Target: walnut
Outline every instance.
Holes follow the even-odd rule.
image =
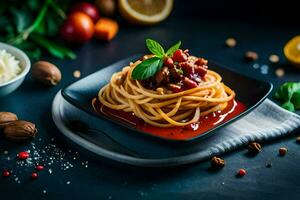
[[[219,169],[225,166],[225,160],[222,159],[218,157],[214,156],[211,160],[211,167],[215,169]]]

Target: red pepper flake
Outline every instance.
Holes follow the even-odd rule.
[[[4,177],[9,177],[11,174],[12,173],[8,170],[3,170],[2,175]]]
[[[246,170],[244,169],[239,169],[239,172],[238,170],[237,176],[241,177],[246,175]]]
[[[42,165],[37,165],[36,168],[38,171],[42,171],[44,168],[44,166]]]
[[[38,174],[36,172],[32,172],[31,177],[33,179],[37,179],[38,178]]]
[[[29,158],[29,153],[25,151],[23,152],[18,153],[17,157],[22,160],[24,160],[28,158]]]
[[[285,156],[285,155],[287,152],[288,151],[287,148],[281,147],[283,148],[279,148],[279,155],[281,156]]]

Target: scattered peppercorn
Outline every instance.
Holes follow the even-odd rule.
[[[37,165],[36,168],[38,171],[42,171],[44,168],[44,166],[42,165]]]
[[[22,160],[24,160],[28,158],[29,158],[29,153],[25,151],[23,152],[18,153],[17,157]]]
[[[236,46],[237,42],[234,38],[227,38],[225,42],[226,46],[232,48]]]
[[[31,177],[33,179],[37,179],[38,178],[38,174],[36,172],[32,172]]]
[[[2,175],[4,177],[9,177],[11,174],[9,170],[3,170]]]
[[[247,51],[245,54],[245,60],[248,61],[254,61],[258,59],[258,54],[256,52],[252,51]]]
[[[272,63],[278,63],[279,61],[279,56],[278,56],[274,54],[272,54],[271,56],[270,54],[269,61]]]
[[[285,70],[283,68],[280,68],[276,69],[275,73],[277,77],[283,77],[285,74]]]
[[[246,175],[246,170],[244,169],[239,169],[239,172],[238,170],[237,176],[241,177]]]
[[[279,155],[281,156],[285,156],[285,155],[287,152],[287,148],[281,147],[283,148],[279,148]]]
[[[222,159],[218,157],[214,156],[211,160],[211,167],[215,169],[219,169],[225,166],[225,162],[226,164],[225,160]]]
[[[296,142],[300,144],[300,136],[296,138]]]
[[[253,154],[257,154],[261,151],[261,147],[262,148],[260,144],[256,142],[253,142],[249,144],[248,147],[248,151]]]

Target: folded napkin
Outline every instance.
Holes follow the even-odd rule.
[[[289,135],[292,131],[300,126],[300,116],[294,113],[288,111],[275,104],[275,103],[268,99],[266,99],[262,104],[250,113],[241,119],[219,130],[213,135],[205,139],[205,141],[198,143],[202,150],[198,152],[200,154],[197,156],[198,160],[202,160],[207,159],[215,155],[219,155],[237,148],[247,144],[253,141],[265,141],[280,137],[282,136]]]

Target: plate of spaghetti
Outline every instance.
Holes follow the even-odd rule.
[[[63,89],[62,94],[64,98],[74,105],[92,114],[109,120],[117,124],[133,130],[138,134],[147,135],[170,141],[189,141],[209,135],[216,129],[225,125],[246,114],[262,102],[271,91],[272,85],[237,73],[201,57],[191,55],[189,49],[181,49],[180,41],[166,50],[156,41],[147,38],[146,45],[151,53],[133,56],[105,68]]]

